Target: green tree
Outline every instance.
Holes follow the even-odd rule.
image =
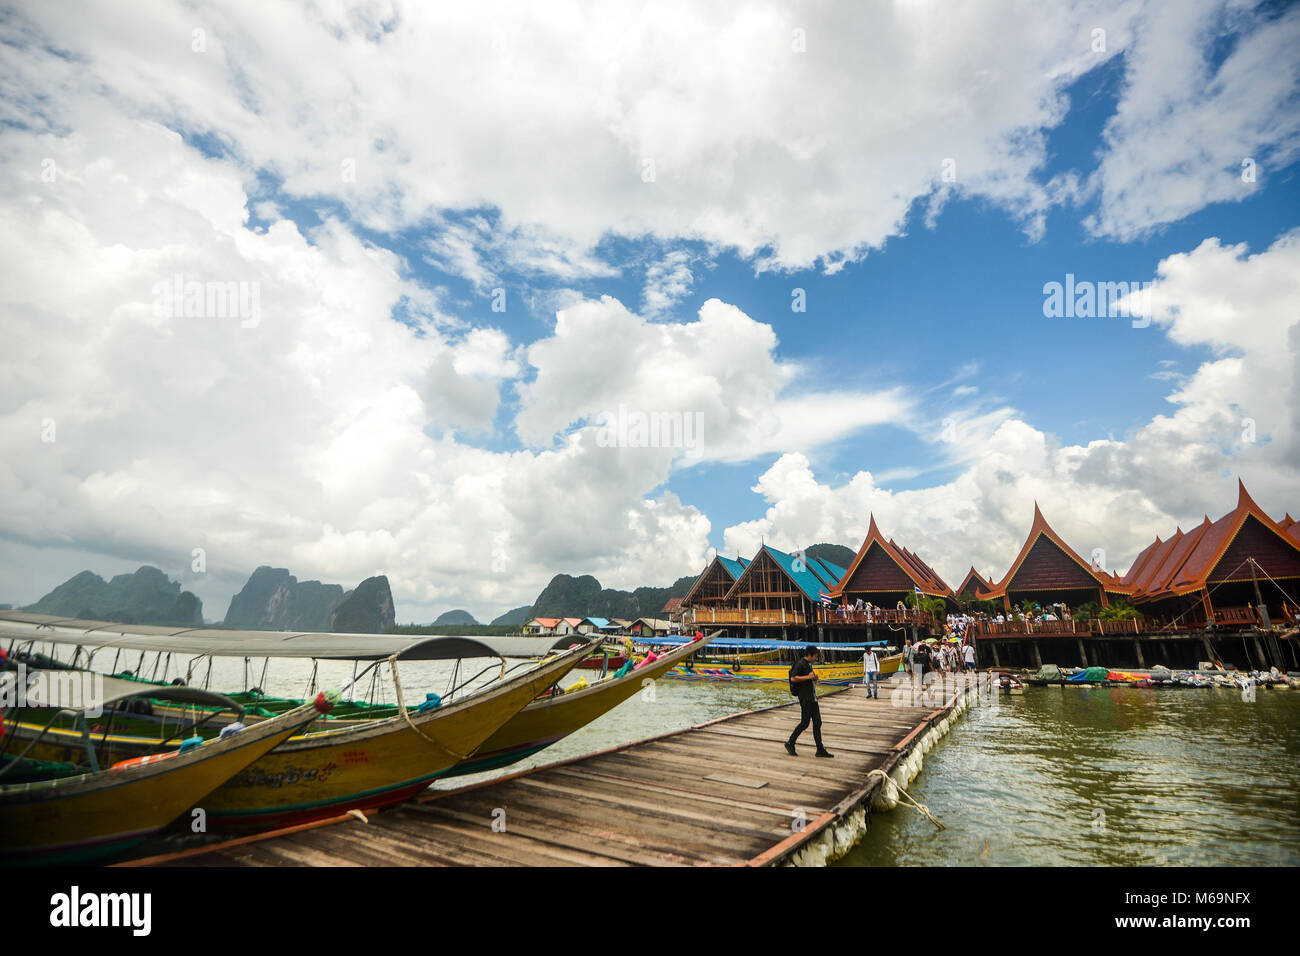
[[[1140,611],[1134,608],[1124,601],[1120,600],[1111,603],[1108,607],[1101,610],[1101,619],[1117,621],[1134,620],[1140,620],[1143,616]]]

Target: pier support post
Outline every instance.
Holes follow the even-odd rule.
[[[1208,635],[1202,635],[1201,639],[1206,656],[1206,660],[1213,662],[1215,659],[1215,655],[1214,650]]]
[[[995,667],[1000,667],[1000,664],[996,641],[990,641],[989,644],[992,650],[993,662]]]
[[[1254,642],[1257,655],[1260,661],[1260,670],[1267,670],[1270,665],[1268,656],[1265,652],[1258,631],[1254,636]]]
[[[1043,663],[1037,638],[1031,641],[1031,647],[1034,660],[1038,668],[1042,669]]]
[[[1145,669],[1146,667],[1141,647],[1141,642],[1139,638],[1135,637],[1133,641],[1138,667]]]
[[[1082,637],[1076,637],[1077,646],[1081,662],[1081,667],[1088,668],[1089,664],[1085,646]]]

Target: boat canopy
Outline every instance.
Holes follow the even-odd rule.
[[[162,684],[109,677],[89,671],[41,668],[25,668],[26,685],[22,690],[22,698],[27,707],[62,708],[77,710],[108,708],[121,701],[137,698],[145,698],[182,703],[220,706],[242,713],[244,709],[227,696],[190,686]]]
[[[800,649],[809,646],[814,646],[821,650],[862,650],[868,647],[886,646],[889,641],[857,642],[836,642],[822,643],[802,641],[774,640],[742,638],[719,637],[710,642],[711,649],[725,649],[751,651],[768,650]],[[693,638],[673,635],[634,639],[634,643],[650,645],[677,645],[689,643]]]
[[[216,628],[186,628],[80,620],[20,611],[0,610],[0,641],[51,643],[81,648],[91,654],[105,650],[126,650],[204,656],[291,658],[374,661],[396,656],[402,660],[447,660],[490,657],[533,658],[590,641],[587,636],[574,634],[541,638],[379,634],[351,634],[247,630]]]

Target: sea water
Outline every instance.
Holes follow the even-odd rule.
[[[911,808],[873,815],[866,837],[840,864],[864,866],[891,865],[1169,865],[1294,866],[1300,862],[1300,691],[1257,689],[1252,702],[1240,690],[1027,687],[1023,696],[995,696],[990,705],[974,706],[929,753],[909,793],[947,826],[942,832]]]

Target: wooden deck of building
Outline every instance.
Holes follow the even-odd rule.
[[[364,821],[352,815],[124,864],[188,866],[546,865],[768,865],[781,863],[867,802],[881,778],[870,770],[888,771],[907,754],[921,733],[955,704],[955,695],[936,707],[896,705],[886,685],[879,699],[868,699],[860,686],[822,696],[823,738],[836,759],[815,759],[810,729],[804,732],[797,758],[787,755],[782,745],[799,719],[797,703],[737,714],[686,729],[454,790],[436,791]]]

